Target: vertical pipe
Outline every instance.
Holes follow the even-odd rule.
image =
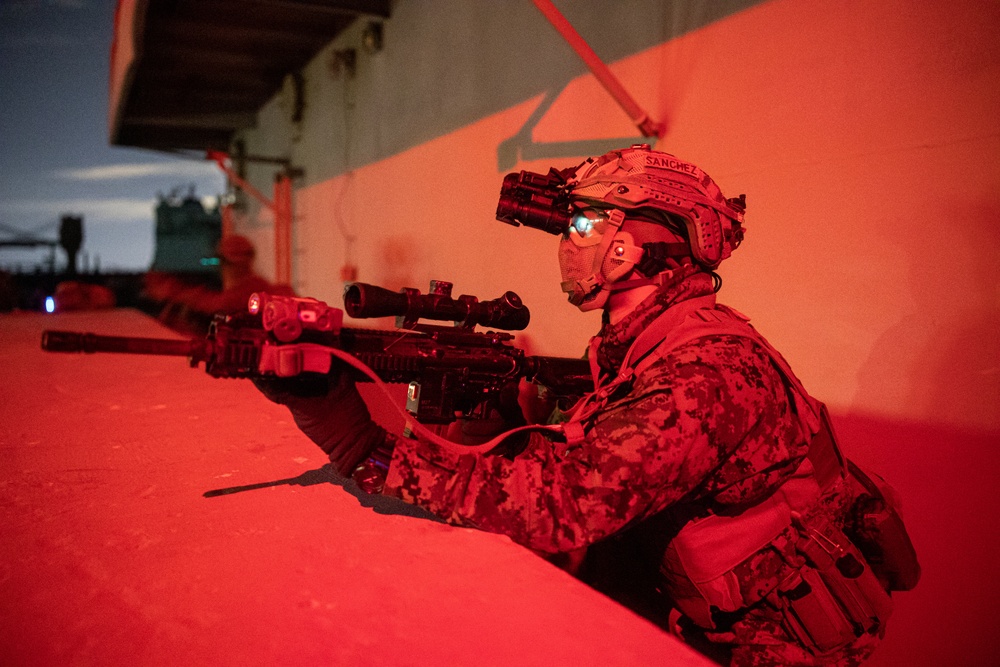
[[[276,175],[273,190],[273,198],[269,199],[262,193],[239,176],[228,164],[228,156],[218,151],[209,151],[207,157],[215,162],[231,181],[260,202],[262,206],[271,210],[274,215],[274,226],[275,282],[284,285],[291,285],[291,236],[292,214],[292,194],[291,179],[288,174],[280,173]],[[231,212],[227,223],[227,209],[223,209],[223,234],[227,225],[232,226]]]
[[[275,267],[275,282],[284,285],[291,285],[291,248],[292,204],[291,178],[286,174],[278,174],[275,179],[274,186]]]
[[[222,237],[230,236],[235,232],[234,215],[231,204],[224,204],[220,206],[221,220],[221,233]]]

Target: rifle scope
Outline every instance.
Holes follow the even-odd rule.
[[[506,330],[524,330],[530,321],[530,312],[516,293],[509,291],[496,299],[481,302],[474,296],[462,295],[456,299],[451,298],[452,283],[432,279],[429,294],[422,294],[415,288],[405,288],[397,292],[365,283],[350,283],[345,287],[344,304],[346,312],[353,318],[368,318],[388,316],[396,316],[396,327],[410,328],[420,319],[454,322],[456,326],[471,329],[477,325]]]

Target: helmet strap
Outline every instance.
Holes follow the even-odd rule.
[[[695,263],[685,263],[676,268],[664,271],[650,277],[642,278],[636,278],[616,283],[610,287],[610,291],[615,292],[626,290],[649,285],[654,285],[660,288],[671,286],[678,283],[701,270]]]
[[[660,242],[647,242],[642,244],[643,254],[641,259],[634,268],[647,277],[651,277],[666,270],[668,265],[668,259],[682,257],[690,257],[691,251],[689,244],[681,242],[676,243]]]

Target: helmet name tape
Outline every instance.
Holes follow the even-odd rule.
[[[704,173],[696,166],[665,154],[650,154],[646,155],[645,165],[647,168],[662,169],[682,173],[696,178],[700,180]]]

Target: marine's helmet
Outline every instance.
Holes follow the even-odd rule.
[[[563,290],[569,293],[570,302],[587,311],[603,306],[611,292],[663,281],[668,266],[683,260],[712,272],[741,243],[744,232],[745,197],[726,199],[714,181],[697,166],[642,144],[589,159],[576,167],[543,175],[524,171],[505,177],[496,218],[513,225],[522,224],[562,236],[559,255],[563,276]]]

